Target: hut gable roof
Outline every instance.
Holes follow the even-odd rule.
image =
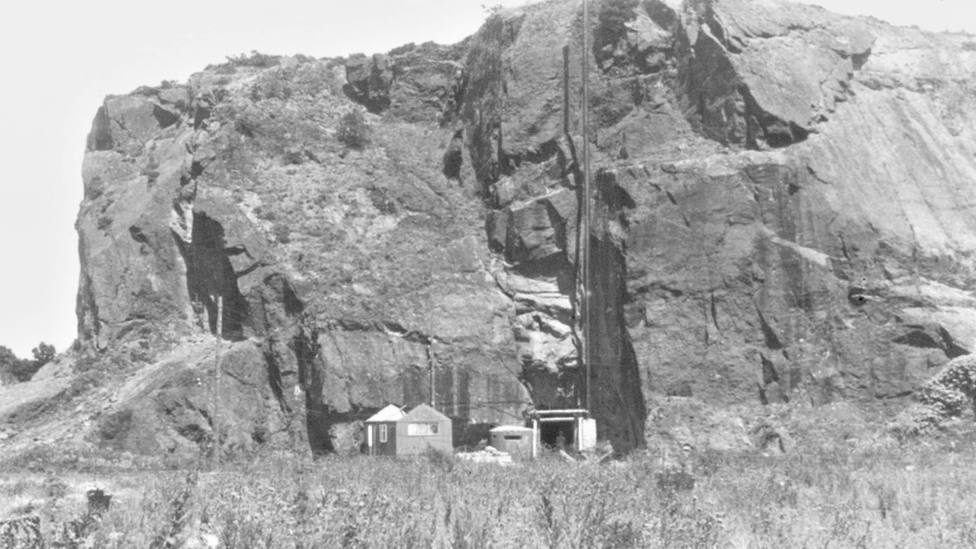
[[[436,422],[449,421],[449,418],[428,405],[424,404],[419,404],[399,420],[405,422]]]
[[[387,422],[394,422],[399,420],[404,417],[403,411],[397,406],[390,404],[385,407],[365,421],[368,423]]]

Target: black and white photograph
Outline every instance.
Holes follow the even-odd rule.
[[[976,548],[976,5],[970,1],[788,0],[174,0],[164,3],[90,0],[8,5],[0,22],[5,78],[0,87],[0,162],[5,168],[0,214],[0,549],[551,549]]]

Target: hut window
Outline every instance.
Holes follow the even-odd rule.
[[[382,443],[386,443],[388,439],[387,438],[387,425],[380,425],[379,428],[379,442]]]
[[[438,434],[438,423],[409,423],[407,427],[407,436],[430,436]]]
[[[507,440],[520,440],[522,439],[521,435],[504,435],[504,439]]]

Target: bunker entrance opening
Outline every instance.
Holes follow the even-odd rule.
[[[575,421],[572,417],[562,421],[549,421],[541,423],[539,428],[540,440],[541,444],[549,448],[562,449],[574,448],[576,439]]]

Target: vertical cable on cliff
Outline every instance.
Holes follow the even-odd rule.
[[[591,404],[590,381],[590,303],[590,278],[589,274],[590,260],[589,254],[590,250],[590,188],[588,118],[588,41],[589,22],[588,5],[587,0],[582,1],[583,16],[582,45],[581,57],[582,61],[582,99],[581,114],[583,150],[582,148],[583,200],[582,205],[583,215],[581,247],[581,258],[583,287],[581,304],[583,308],[583,335],[582,348],[585,367],[585,408],[590,412]]]
[[[222,333],[223,299],[222,295],[216,296],[217,308],[217,323],[215,343],[215,372],[214,395],[213,418],[212,418],[214,437],[214,448],[213,459],[218,466],[221,461],[220,428],[218,420],[220,403],[221,377],[220,357]]]

